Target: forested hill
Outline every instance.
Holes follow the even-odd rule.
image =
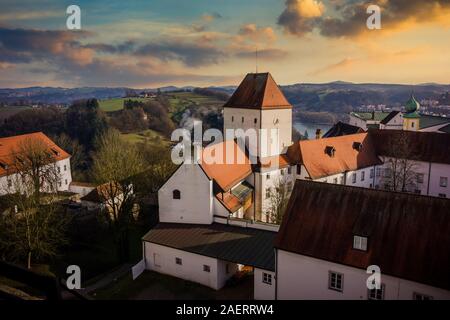
[[[357,84],[338,81],[324,84],[309,84],[305,83],[281,86],[284,93],[295,108],[299,108],[305,111],[322,111],[338,113],[345,113],[364,104],[384,104],[390,106],[398,106],[405,102],[413,91],[418,100],[427,99],[437,100],[447,105],[449,99],[450,85],[432,84],[410,85],[388,84]],[[88,87],[67,89],[66,88],[32,87],[17,89],[0,89],[0,103],[20,105],[37,103],[50,104],[60,103],[69,104],[76,100],[91,98],[103,99],[123,97],[128,92],[133,89],[126,88],[92,88]],[[194,90],[192,86],[180,88],[171,86],[158,89],[134,89],[137,93],[144,92],[187,90]],[[210,87],[209,90],[229,95],[233,93],[235,86],[226,86],[222,87]]]

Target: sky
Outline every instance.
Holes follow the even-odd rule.
[[[201,86],[237,85],[247,72],[271,72],[278,84],[315,83],[342,81],[362,83],[450,83],[450,0],[173,0],[87,1],[43,0],[0,0],[0,87],[7,88],[36,86],[77,87],[82,86],[152,88],[169,85],[184,86],[190,85]],[[67,7],[74,4],[81,8],[81,30],[70,30],[66,28]],[[381,7],[381,29],[369,30],[365,24],[369,14],[365,11],[371,3]]]

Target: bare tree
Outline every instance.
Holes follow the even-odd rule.
[[[9,169],[7,203],[9,210],[0,216],[0,248],[6,258],[13,260],[26,261],[26,265],[30,270],[33,260],[37,259],[53,257],[57,254],[57,250],[62,244],[66,243],[65,230],[68,220],[62,213],[58,204],[57,186],[59,181],[59,174],[55,164],[55,150],[53,150],[40,139],[28,139],[23,141],[13,153],[12,158],[12,165]]]
[[[384,157],[385,171],[383,175],[382,182],[388,190],[403,192],[411,192],[416,188],[417,184],[418,167],[416,162],[412,160],[414,155],[412,154],[411,149],[412,142],[409,135],[405,134],[399,134],[396,139],[392,139],[387,142],[387,152],[390,156]]]
[[[269,217],[270,222],[276,224],[280,224],[287,207],[291,191],[287,184],[291,182],[286,181],[285,177],[280,177],[275,181],[273,185],[269,190],[268,205],[267,210]]]
[[[133,177],[145,170],[144,161],[141,156],[135,145],[129,143],[123,139],[118,131],[114,130],[109,130],[97,139],[97,152],[94,156],[93,169],[93,175],[96,181],[102,184],[101,189],[102,196],[106,201],[105,216],[112,231],[117,248],[118,257],[121,261],[125,261],[129,259],[128,239],[129,227],[133,220],[133,209],[135,202],[135,196],[133,190]]]

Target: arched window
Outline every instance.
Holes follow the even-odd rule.
[[[173,193],[173,199],[181,199],[181,194],[179,190],[174,190]]]
[[[234,116],[232,116],[231,119],[232,122],[234,122]]]

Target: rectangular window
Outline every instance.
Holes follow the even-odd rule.
[[[67,171],[67,165],[64,165],[64,171]]]
[[[271,188],[267,188],[266,191],[266,199],[269,199],[271,195]]]
[[[387,178],[391,177],[391,169],[389,168],[385,168],[384,173],[384,177],[388,177]]]
[[[423,183],[424,181],[424,174],[417,174],[417,183]]]
[[[288,174],[291,174],[292,172],[292,168],[290,167],[288,167]]]
[[[413,300],[433,300],[433,296],[423,294],[414,292],[413,295]]]
[[[365,179],[365,171],[362,171],[361,174],[361,181],[364,181]]]
[[[299,163],[296,167],[296,169],[297,175],[301,175],[301,166]]]
[[[440,177],[440,187],[447,187],[448,183],[448,178],[446,177]]]
[[[331,290],[335,290],[341,292],[343,291],[343,274],[331,271],[329,271],[329,289]]]
[[[262,282],[266,284],[272,285],[272,275],[268,273],[263,272],[262,275]]]
[[[340,179],[340,184],[343,185],[344,185],[344,176],[341,176]]]
[[[293,187],[292,186],[292,182],[288,182],[287,185],[287,191],[290,192],[292,191]]]
[[[285,171],[286,170],[282,169],[281,168],[280,173],[283,177],[285,173]]]
[[[380,289],[374,289],[368,290],[368,300],[384,300],[385,285],[383,284],[382,283]]]
[[[354,238],[353,247],[355,249],[366,251],[367,249],[367,237],[357,236],[355,234]]]
[[[371,180],[374,176],[374,169],[372,169],[374,168],[370,169],[370,178]]]
[[[65,179],[65,185],[69,184],[68,183],[68,181],[69,180]]]
[[[353,173],[352,176],[352,182],[353,184],[356,183],[356,179],[357,177],[356,173]]]
[[[231,117],[231,122],[234,122],[234,116]]]
[[[59,166],[57,166],[57,173],[61,173],[59,172],[61,171]]]
[[[442,193],[439,193],[438,196],[442,198],[446,198],[446,194]]]
[[[383,170],[379,167],[377,168],[376,169],[376,175],[377,177],[381,177],[381,170]]]
[[[270,180],[270,174],[266,174],[266,179],[269,180]]]
[[[182,259],[177,257],[175,259],[176,264],[178,265],[182,265]]]
[[[204,272],[208,272],[209,274],[210,270],[210,266],[208,265],[203,265],[203,270]]]
[[[8,188],[11,188],[12,186],[12,180],[8,179],[7,180],[7,184]]]

